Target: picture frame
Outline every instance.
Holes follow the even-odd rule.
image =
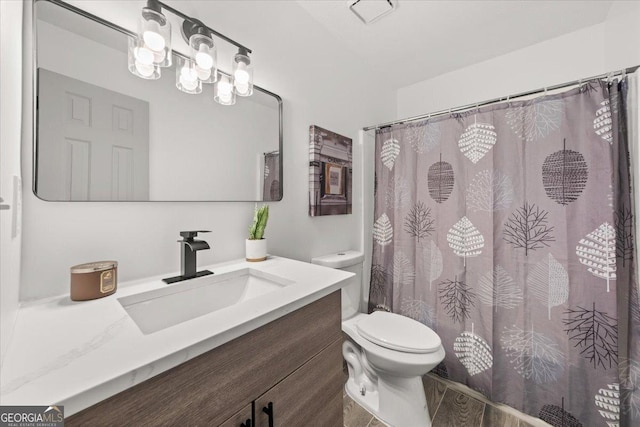
[[[309,216],[317,216],[352,214],[352,185],[353,169],[352,164],[353,148],[352,139],[312,124],[309,131],[310,138],[309,143],[310,152],[309,171],[310,182],[309,187]]]

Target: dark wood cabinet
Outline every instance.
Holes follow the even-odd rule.
[[[296,423],[296,414],[304,420],[313,420],[309,425],[341,426],[342,412],[341,312],[340,290],[331,294],[210,351],[194,358],[67,418],[66,427],[114,425],[157,426],[175,425],[240,427],[251,415],[251,403],[255,401],[256,425],[265,427],[261,404],[265,396],[274,398],[275,426],[305,425]],[[321,418],[311,418],[312,414],[323,413]]]
[[[255,403],[257,427],[269,427],[268,416],[262,409],[271,404],[272,417],[274,427],[300,426],[342,426],[343,403],[342,392],[342,355],[341,351],[342,341],[337,340],[311,360],[257,399]]]

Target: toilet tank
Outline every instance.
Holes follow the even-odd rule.
[[[359,251],[343,251],[318,257],[312,258],[311,263],[327,267],[355,273],[355,276],[349,279],[348,283],[342,288],[342,320],[347,319],[359,312],[361,298],[364,254]]]

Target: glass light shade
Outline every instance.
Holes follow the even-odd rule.
[[[248,56],[239,52],[234,57],[232,65],[232,72],[235,91],[239,96],[251,96],[253,92],[253,67]]]
[[[233,83],[231,77],[225,75],[221,75],[218,79],[214,86],[214,100],[222,105],[234,105],[236,101],[236,95],[234,89]]]
[[[131,73],[143,79],[158,79],[162,76],[158,65],[154,63],[154,55],[152,51],[146,47],[144,43],[141,39],[133,37],[128,37],[128,68]]]
[[[217,78],[217,54],[215,45],[211,37],[201,34],[193,34],[189,39],[190,55],[195,64],[199,79],[204,83],[215,83]]]
[[[176,87],[181,91],[190,94],[198,94],[202,92],[202,83],[198,77],[198,73],[196,69],[196,65],[191,59],[185,59],[181,57],[176,57]]]
[[[141,16],[138,22],[138,35],[145,48],[153,52],[154,56],[154,63],[161,67],[168,67],[172,65],[171,44],[171,25],[164,15],[149,8],[143,8]]]

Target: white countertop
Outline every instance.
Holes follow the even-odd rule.
[[[147,335],[143,334],[118,301],[122,297],[170,286],[180,286],[180,282],[168,285],[160,280],[167,275],[119,284],[117,292],[113,295],[92,301],[74,302],[66,295],[23,305],[19,310],[11,340],[0,374],[0,405],[65,405],[65,416],[69,416],[102,400],[285,315],[341,288],[353,274],[279,257],[270,257],[266,262],[250,263],[241,260],[201,267],[219,274],[247,267],[277,275],[296,282],[295,284]]]

